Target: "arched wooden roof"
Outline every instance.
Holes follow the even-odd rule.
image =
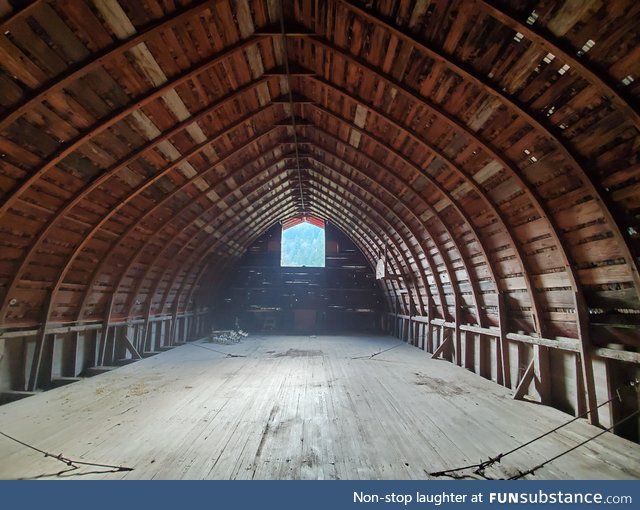
[[[254,239],[276,222],[306,213],[331,221],[350,236],[372,263],[385,252],[393,278],[384,281],[386,291],[408,311],[453,322],[548,338],[573,337],[583,354],[592,346],[616,343],[636,352],[640,313],[638,251],[640,193],[639,136],[640,3],[629,0],[601,2],[445,0],[284,0],[284,24],[279,0],[172,1],[168,0],[36,0],[15,10],[12,2],[0,1],[0,167],[1,323],[4,328],[138,317],[188,309],[199,284],[216,282]]]

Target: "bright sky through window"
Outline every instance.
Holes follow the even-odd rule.
[[[325,267],[325,234],[324,229],[308,223],[304,222],[286,229],[283,229],[282,233],[281,252],[281,267]]]

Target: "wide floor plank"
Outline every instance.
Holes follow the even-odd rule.
[[[571,418],[564,413],[544,406],[512,400],[510,391],[449,363],[431,359],[426,353],[388,337],[346,336],[273,336],[245,338],[240,344],[224,345],[200,342],[188,344],[110,372],[0,407],[0,431],[55,454],[93,462],[130,466],[134,471],[112,473],[100,468],[87,467],[57,476],[70,478],[217,479],[426,479],[429,472],[470,464],[505,451]],[[596,440],[536,472],[534,479],[640,478],[640,446],[608,433]],[[514,454],[486,472],[489,477],[502,477],[532,467],[600,431],[580,420]],[[66,466],[0,436],[0,478],[55,477]],[[369,359],[370,354],[392,347],[394,348]]]

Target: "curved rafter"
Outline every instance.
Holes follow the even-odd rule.
[[[122,55],[127,51],[146,41],[153,35],[173,27],[199,14],[210,6],[210,0],[202,0],[183,10],[169,13],[167,17],[159,20],[155,20],[132,36],[101,51],[79,67],[74,67],[68,72],[58,77],[54,83],[48,82],[33,92],[23,101],[14,107],[0,119],[0,131],[6,126],[14,122],[32,108],[45,101],[51,96],[62,91],[67,84],[79,79],[102,66],[108,61]],[[2,32],[10,31],[12,23],[29,15],[39,5],[39,0],[36,0],[20,11],[11,19],[1,23]]]
[[[144,185],[139,187],[131,194],[110,210],[108,214],[102,218],[100,222],[86,235],[83,240],[74,250],[65,263],[57,278],[49,298],[50,301],[54,301],[58,290],[63,283],[65,277],[73,262],[91,238],[111,217],[115,213],[128,202],[128,199],[143,191],[148,187]],[[227,160],[232,158],[244,149],[262,138],[271,134],[274,128],[271,128],[259,135],[255,136],[241,147],[226,155],[220,159],[206,172],[196,175],[188,180],[165,197],[149,211],[144,215],[147,217],[167,202],[175,195],[189,186],[194,184],[197,179],[201,179],[206,173],[213,171],[216,167],[224,164]],[[10,297],[7,295],[0,311],[6,310]],[[132,232],[136,227],[138,223],[136,221],[130,228],[127,233]],[[210,143],[206,142],[202,145],[201,150]]]
[[[442,63],[461,76],[497,96],[530,122],[548,133],[550,137],[554,138],[549,128],[542,126],[542,122],[529,113],[512,98],[503,93],[495,84],[478,75],[461,62],[456,61],[455,57],[446,53],[441,49],[433,47],[409,34],[393,26],[382,17],[358,6],[350,0],[335,0],[349,10],[369,21],[383,26],[400,39],[412,45],[432,58]],[[606,83],[597,73],[593,72],[572,56],[562,50],[555,44],[528,26],[517,21],[491,3],[485,0],[477,0],[480,7],[503,24],[522,33],[546,50],[551,50],[564,61],[569,63],[574,67],[601,91],[614,99],[618,106],[622,106],[626,114],[630,115],[635,125],[640,129],[640,119],[637,114],[620,95],[616,90]],[[558,139],[554,141],[561,143]]]
[[[636,128],[640,131],[640,113],[631,105],[631,100],[625,97],[611,82],[611,78],[603,75],[596,69],[592,70],[579,59],[564,49],[562,43],[556,40],[551,33],[544,33],[527,24],[522,22],[492,1],[488,0],[477,0],[478,6],[501,23],[524,35],[528,39],[535,43],[545,50],[552,53],[562,61],[568,64],[587,80],[594,85],[631,119]]]
[[[497,149],[494,149],[460,121],[439,107],[404,86],[399,82],[378,72],[375,68],[358,58],[324,40],[313,36],[310,40],[331,52],[336,53],[358,66],[376,74],[378,78],[423,104],[441,120],[448,123],[453,127],[460,130],[473,139],[484,149],[491,154],[502,167],[511,171],[513,177],[517,179],[519,185],[525,189],[532,195],[531,187],[523,180],[519,172],[506,159],[498,154]],[[542,206],[539,200],[533,200],[534,205],[539,209],[539,213],[550,225],[551,233],[558,231],[551,225],[552,218]],[[640,279],[634,268],[635,261],[629,265],[632,277],[636,285],[637,292],[640,296]],[[604,206],[602,210],[608,225],[615,225],[613,218],[609,219],[610,214]],[[627,248],[626,250],[627,255],[625,260],[629,262],[634,260]],[[617,237],[622,240],[622,235],[616,225],[612,230],[617,231]],[[558,240],[559,249],[563,250],[558,233],[553,236]],[[568,158],[579,168],[572,156]],[[565,267],[570,267],[568,261]]]
[[[227,223],[232,222],[232,227],[239,224],[246,223],[243,216],[245,211],[251,213],[255,205],[259,203],[259,193],[271,197],[272,202],[274,199],[270,194],[271,189],[264,189],[274,186],[276,190],[280,188],[287,191],[291,190],[291,186],[285,188],[283,183],[289,180],[289,176],[285,174],[281,179],[281,183],[276,179],[267,181],[255,187],[245,195],[247,200],[255,200],[251,206],[244,209],[232,218],[227,217],[225,223],[218,225],[214,222],[208,225],[225,235],[224,230],[220,227],[224,227]],[[170,282],[167,286],[163,294],[160,310],[163,308],[169,291],[172,287],[177,275],[177,270],[184,265],[188,265],[188,260],[183,260],[181,256],[184,249],[188,247],[196,236],[192,236],[187,243],[184,243],[173,259],[169,261],[169,265],[176,264],[176,273],[170,278]],[[147,297],[147,317],[151,314],[152,301],[157,292],[166,272],[167,266],[161,270],[161,274],[160,278],[156,278],[154,284],[150,293]],[[140,289],[138,287],[130,294],[136,297]],[[125,307],[130,315],[131,308],[125,304]],[[193,248],[192,253],[198,253],[199,248]],[[253,235],[260,235],[259,230]],[[138,281],[143,282],[144,277]],[[228,210],[233,211],[233,206]],[[210,238],[205,235],[205,240]],[[243,246],[242,241],[238,245]]]
[[[94,233],[133,198],[142,193],[163,177],[188,162],[189,158],[199,154],[203,152],[219,139],[228,136],[229,132],[239,127],[243,127],[246,122],[255,116],[267,110],[270,105],[242,118],[229,126],[221,133],[195,147],[190,151],[168,165],[163,169],[142,183],[115,206],[103,217],[101,221],[90,233],[85,236],[85,243],[89,241]],[[6,313],[7,302],[12,291],[22,275],[23,268],[28,265],[32,255],[45,237],[56,224],[56,220],[60,220],[91,192],[96,189],[128,164],[132,163],[132,158],[127,158],[123,164],[118,164],[103,174],[81,192],[41,230],[25,256],[21,265],[9,286],[0,309],[0,318]],[[190,185],[202,176],[200,174],[186,182]],[[148,148],[154,147],[153,142]],[[137,153],[136,157],[141,155]],[[76,251],[80,250],[82,245]]]
[[[127,117],[133,112],[139,110],[148,104],[160,98],[165,94],[229,57],[235,53],[257,43],[260,38],[252,38],[225,50],[222,55],[217,55],[209,59],[204,63],[186,72],[149,92],[142,97],[137,98],[130,104],[99,123],[83,134],[79,136],[54,154],[48,157],[46,163],[33,171],[30,176],[21,183],[4,202],[0,207],[0,215],[4,214],[26,190],[30,188],[36,181],[74,152],[80,147]]]
[[[141,253],[154,238],[159,233],[169,224],[167,222],[159,225],[156,231],[151,234],[145,242],[141,250],[136,253],[122,273],[121,278],[115,288],[117,292],[122,279]],[[223,183],[224,180],[237,178],[236,172],[231,172],[217,181],[209,188],[197,194],[195,198],[196,202],[199,198],[204,198],[214,190],[215,192],[215,187]],[[234,190],[223,196],[218,198],[189,224],[188,226],[194,223],[213,208],[217,207],[233,194]],[[187,203],[178,211],[174,215],[174,219],[180,217],[182,213],[190,207],[192,203]],[[265,156],[261,155],[249,163],[248,167],[262,159]],[[150,211],[144,217],[153,217],[153,211]],[[94,279],[100,272],[99,267],[95,273]],[[133,292],[132,299],[135,299],[137,290]],[[253,179],[246,181],[243,185],[248,185]],[[120,241],[126,240],[126,236],[123,236]],[[263,169],[264,172],[274,165],[269,165],[268,169]],[[138,222],[138,224],[145,219],[141,218]],[[115,244],[112,250],[118,248]],[[138,283],[142,284],[144,277]],[[211,171],[216,167],[214,166],[208,171]],[[246,146],[239,150],[243,150],[247,148]],[[129,232],[134,231],[133,226]],[[274,148],[278,148],[277,144]],[[260,177],[260,173],[256,176]]]
[[[241,223],[232,223],[227,232],[223,232],[222,236],[228,236],[238,230],[243,228],[248,231],[245,237],[241,236],[241,240],[246,244],[260,234],[266,227],[271,225],[278,219],[284,219],[285,215],[290,214],[291,207],[286,207],[286,203],[280,209],[272,207],[279,197],[270,197],[266,204],[262,204],[258,205],[257,210],[248,215],[246,220]],[[194,264],[199,263],[209,255],[213,251],[220,241],[216,241],[201,252],[194,250],[194,255],[199,254]],[[263,216],[258,223],[259,229],[255,230],[251,230],[251,224],[247,221],[259,213],[263,213]],[[170,287],[174,286],[179,271],[176,271],[170,279]],[[163,310],[168,294],[163,296],[160,309]],[[178,291],[180,293],[189,278],[185,277]],[[287,190],[292,192],[296,188],[291,186]],[[228,220],[222,224],[223,227],[231,221]],[[191,272],[193,268],[187,269],[187,273]],[[264,214],[273,209],[270,214]],[[295,207],[299,207],[296,203]]]
[[[475,228],[465,213],[461,209],[456,208],[457,213],[461,216],[473,234],[480,247],[484,257],[488,264],[492,279],[497,284],[497,278],[495,273],[489,263],[489,258],[482,242]],[[455,246],[458,253],[463,253],[453,235],[445,225],[445,222],[441,219],[438,211],[423,198],[420,199],[434,217],[438,218],[439,222],[444,227]],[[395,175],[391,169],[381,166],[379,162],[374,161],[371,157],[359,152],[358,157],[367,159],[368,163],[382,168],[401,182],[405,188],[410,188],[410,183]],[[321,131],[322,136],[331,138],[332,142],[340,144],[345,148],[351,147],[345,142],[325,131],[315,127],[315,129]],[[453,205],[455,202],[445,190],[431,179],[426,179],[447,198]],[[416,175],[423,175],[415,166],[411,165]],[[325,149],[325,152],[335,157],[331,152]]]
[[[443,283],[437,275],[436,265],[431,256],[422,244],[418,242],[426,258],[428,266],[434,278],[438,297],[444,308],[445,301],[443,287]],[[351,170],[360,175],[375,185],[379,184],[369,176],[330,151],[323,150],[323,153],[333,159],[349,166]],[[452,270],[447,259],[443,254],[439,246],[436,245],[436,249],[445,264],[447,279],[451,282],[455,281]],[[409,217],[413,217],[428,233],[429,237],[433,239],[434,237],[427,227],[421,222],[417,216],[409,211],[406,205],[402,204],[403,209],[407,211]],[[337,170],[323,161],[315,160],[331,171],[352,182],[350,178]],[[376,197],[384,206],[387,215],[397,215],[393,211],[391,206],[382,200]],[[404,219],[398,216],[398,220],[411,232],[411,230]],[[364,193],[371,194],[365,188],[355,183]],[[411,253],[417,265],[419,258],[413,253]],[[411,233],[414,238],[419,239],[419,234]],[[394,173],[387,169],[388,173],[396,178]],[[435,212],[429,205],[428,208],[432,213]],[[424,288],[428,290],[428,286],[425,281]],[[405,245],[409,246],[410,242],[405,242]],[[457,293],[456,288],[453,292]]]
[[[399,245],[392,241],[394,245],[395,249],[395,251],[399,254],[398,256],[402,257],[403,252],[400,248]],[[204,250],[206,252],[207,252],[208,248],[206,248],[199,247],[195,249],[194,248],[193,253],[198,253]],[[373,223],[370,221],[366,221],[366,223],[377,229],[377,227],[375,227],[375,223]],[[408,267],[408,262],[405,258],[404,261],[404,265]],[[402,272],[399,274],[403,275],[406,273]],[[402,242],[404,242],[404,238],[401,238]],[[373,241],[369,240],[368,244],[372,242]],[[398,265],[397,265],[398,268],[402,266]],[[380,234],[382,234],[382,231],[380,231]],[[406,281],[405,284],[406,286]]]
[[[274,223],[306,211],[324,217],[350,236],[372,266],[386,247],[395,278],[379,282],[390,308],[402,303],[403,316],[419,315],[428,330],[452,328],[457,364],[462,345],[473,336],[496,339],[496,380],[511,388],[522,382],[510,359],[510,338],[526,337],[533,346],[517,350],[541,401],[551,401],[549,363],[565,363],[552,353],[553,339],[574,343],[577,408],[593,407],[599,396],[594,356],[611,343],[631,361],[640,347],[632,333],[640,322],[640,280],[637,249],[639,198],[637,148],[640,143],[637,76],[630,71],[637,60],[633,36],[607,5],[569,12],[557,4],[526,4],[540,19],[499,0],[452,0],[447,6],[402,0],[387,2],[285,0],[282,37],[280,7],[266,0],[196,0],[173,7],[151,0],[133,8],[132,0],[80,0],[63,13],[55,3],[36,0],[0,21],[0,149],[1,319],[4,327],[38,327],[30,390],[36,387],[45,338],[60,322],[80,327],[101,320],[101,350],[105,350],[112,321],[143,320],[145,338],[155,317],[170,316],[170,341],[175,340],[178,317],[202,308],[202,281],[222,283],[215,270],[232,267],[246,248]],[[619,20],[616,30],[599,26],[594,49],[587,55],[575,45],[592,31],[598,14]],[[101,76],[110,82],[96,95],[85,85]],[[640,9],[624,0],[629,18],[640,17]],[[24,34],[42,39],[30,45]],[[53,21],[38,28],[45,14]]]
[[[204,221],[205,217],[214,209],[219,209],[220,203],[224,203],[228,199],[235,193],[251,187],[257,182],[263,179],[264,175],[270,170],[278,167],[283,161],[283,157],[279,160],[269,164],[267,168],[261,170],[251,178],[245,181],[242,185],[222,196],[185,225],[173,238],[176,238],[198,223]],[[173,220],[181,217],[183,210],[187,208],[191,204],[187,204],[183,209],[179,211],[169,222],[160,225],[158,229],[146,240],[142,247],[131,259],[123,271],[114,288],[116,293],[120,287],[123,279],[142,253],[146,252],[149,245]],[[147,267],[143,275],[138,281],[134,289],[130,294],[129,302],[135,301],[142,285],[147,278],[154,265],[156,260],[160,259],[172,246],[172,242],[170,241],[160,250],[159,250]],[[206,223],[205,226],[200,225],[200,229],[185,242],[182,242],[182,247],[176,254],[177,257],[185,247],[190,245],[193,239],[204,230],[211,226],[211,223]],[[265,184],[270,185],[277,179],[271,177]],[[231,179],[235,176],[231,174]]]
[[[390,240],[394,249],[393,253],[398,253],[404,269],[400,274],[405,283],[405,289],[413,289],[414,295],[418,296],[418,302],[422,304],[422,299],[415,285],[413,280],[420,280],[424,288],[429,287],[421,270],[416,277],[410,278],[414,273],[410,259],[414,259],[414,263],[417,268],[420,261],[408,238],[415,237],[411,230],[403,220],[398,217],[398,222],[402,228],[395,228],[385,217],[384,213],[389,211],[388,206],[372,195],[366,195],[374,199],[373,202],[357,198],[375,214],[364,214],[365,208],[355,208],[349,211],[350,215],[359,217],[362,224],[367,225],[369,231],[379,237],[387,236]],[[446,314],[446,303],[441,282],[436,283],[437,292],[440,297],[443,308]],[[343,187],[342,197],[348,193],[354,197],[358,196]],[[438,280],[435,275],[435,265],[430,269],[434,275],[434,279]],[[336,188],[340,187],[338,183],[332,181]],[[313,176],[313,171],[307,173]]]
[[[135,301],[136,296],[139,288],[142,283],[146,278],[148,274],[151,269],[151,264],[150,264],[144,274],[139,280],[138,285],[131,295],[130,301]],[[123,272],[118,283],[115,288],[117,294],[117,289],[119,288],[120,284],[128,269],[132,266],[136,259],[135,256],[129,263]],[[190,225],[191,225],[200,218],[207,212],[205,211],[199,216],[190,223],[185,229]],[[234,192],[232,190],[228,195],[220,198],[220,201],[223,201]],[[159,230],[154,233],[154,236],[160,232],[162,228],[166,227],[166,223],[165,225],[161,225]],[[143,251],[152,238],[152,236],[146,242]],[[282,160],[280,160],[269,166],[270,169],[272,165],[276,165]],[[211,207],[215,207],[218,203],[214,203]],[[252,182],[252,180],[246,182],[247,185]],[[158,258],[162,252],[161,252],[155,257]],[[262,174],[258,174],[254,179],[260,176]],[[186,242],[185,246],[190,244],[190,242]],[[170,246],[168,245],[164,247],[166,249]]]
[[[442,51],[428,46],[424,43],[390,25],[378,16],[370,13],[346,0],[335,0],[350,10],[371,21],[382,25],[400,39],[404,40],[430,57],[442,62],[460,76],[480,87],[490,94],[495,95],[506,105],[515,111],[531,125],[555,143],[564,156],[576,169],[582,173],[583,183],[594,196],[596,200],[606,203],[585,168],[579,164],[577,159],[568,145],[562,141],[556,133],[557,129],[548,125],[529,112],[514,99],[506,95],[495,85],[488,80],[467,69],[463,64],[456,62],[453,58]],[[612,226],[614,236],[621,246],[624,246],[624,256],[632,271],[636,289],[640,294],[640,274],[639,263],[632,255],[626,240],[606,205],[601,208],[606,219]],[[630,110],[636,115],[632,118],[634,122],[638,119],[637,112]],[[598,82],[599,87],[603,87],[604,83]]]
[[[421,248],[436,282],[437,288],[442,302],[443,300],[442,284],[436,276],[437,272],[435,263],[429,253],[428,249],[420,243]],[[444,262],[448,281],[458,283],[456,278],[453,276],[455,273],[450,263],[443,253],[438,244],[434,242],[437,252]],[[337,170],[336,168],[327,166],[323,161],[313,158],[313,161],[319,164],[346,179],[354,183],[361,191],[371,194],[372,192],[368,190],[362,185],[358,184],[344,173]],[[434,240],[434,235],[427,225],[403,203],[402,207],[427,234],[430,239]],[[373,190],[378,191],[383,191],[393,198],[392,193],[383,188],[378,188],[375,181],[363,173],[358,171],[353,166],[349,165],[351,169],[367,182],[367,184],[373,185]],[[474,287],[472,291],[474,306],[478,320],[481,316],[478,312],[479,309],[477,289]],[[460,301],[458,287],[452,283],[454,293],[458,302]],[[465,271],[469,275],[468,263],[462,255]],[[386,210],[391,212],[390,206],[383,201]],[[450,238],[453,239],[446,226],[442,224]],[[459,319],[459,314],[454,313],[455,320]],[[375,199],[381,200],[379,197]]]

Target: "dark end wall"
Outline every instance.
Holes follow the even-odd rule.
[[[213,329],[229,329],[234,327],[237,318],[240,328],[254,332],[266,332],[299,334],[327,334],[345,332],[381,332],[384,307],[383,297],[372,269],[356,246],[337,228],[327,223],[325,234],[326,248],[325,268],[280,268],[281,229],[279,225],[272,228],[251,246],[234,269],[220,293],[214,298]]]

